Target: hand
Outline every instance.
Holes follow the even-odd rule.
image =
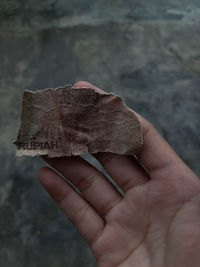
[[[145,170],[134,156],[124,156],[107,153],[98,153],[93,155],[101,164],[124,193],[123,197],[102,173],[80,157],[44,158],[50,165],[69,180],[82,193],[79,194],[53,170],[47,167],[42,167],[38,173],[39,181],[58,204],[64,213],[78,229],[91,248],[100,267],[166,267],[200,267],[200,182],[197,177],[183,162],[149,122],[136,113],[141,123],[144,143],[140,152],[137,156],[144,166]],[[89,87],[99,92],[104,92],[87,82],[78,82],[75,87]]]

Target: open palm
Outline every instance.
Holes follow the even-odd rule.
[[[150,123],[137,114],[142,126],[144,145],[137,157],[116,155],[109,153],[98,153],[94,155],[124,194],[121,194],[105,176],[81,157],[44,158],[49,164],[65,177],[78,189],[80,194],[53,170],[47,167],[41,168],[38,173],[38,177],[41,183],[58,204],[66,215],[77,228],[92,249],[100,267],[127,267],[131,266],[150,267],[180,267],[200,266],[200,183],[195,175],[182,161],[164,140]],[[89,87],[99,92],[103,91],[86,82],[78,82],[75,87]]]

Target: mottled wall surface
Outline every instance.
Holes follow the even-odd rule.
[[[83,1],[77,0],[46,0],[42,1],[24,0],[19,1],[4,0],[0,2],[0,140],[0,160],[1,164],[0,183],[0,267],[51,267],[96,266],[95,259],[86,244],[73,226],[65,217],[38,183],[36,177],[37,168],[44,163],[38,158],[15,158],[15,149],[11,142],[16,137],[20,112],[21,97],[24,89],[36,90],[59,85],[72,84],[78,80],[87,80],[108,91],[112,91],[122,96],[126,104],[150,120],[189,166],[200,176],[200,139],[199,135],[200,121],[200,0],[194,0],[148,0]]]

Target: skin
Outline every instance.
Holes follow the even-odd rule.
[[[38,171],[38,179],[49,194],[58,204],[66,216],[77,228],[92,250],[100,267],[131,267],[135,266],[146,267],[200,267],[200,180],[178,156],[150,123],[138,114],[136,114],[141,122],[144,144],[137,157],[116,155],[109,153],[98,153],[93,155],[101,164],[124,193],[123,195],[109,182],[107,178],[94,167],[80,157],[48,158],[43,159],[53,168],[43,167]],[[102,90],[86,82],[77,82],[74,87],[90,87],[102,94]],[[60,176],[58,172],[68,179],[80,192],[80,194],[75,190]],[[142,162],[144,169],[138,161]]]

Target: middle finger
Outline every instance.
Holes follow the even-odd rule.
[[[73,157],[69,157],[53,158],[43,157],[43,159],[60,173],[65,177],[80,191],[82,195],[101,215],[106,216],[109,212],[111,210],[122,200],[122,196],[120,194],[115,188],[102,173],[82,158],[77,156]]]

